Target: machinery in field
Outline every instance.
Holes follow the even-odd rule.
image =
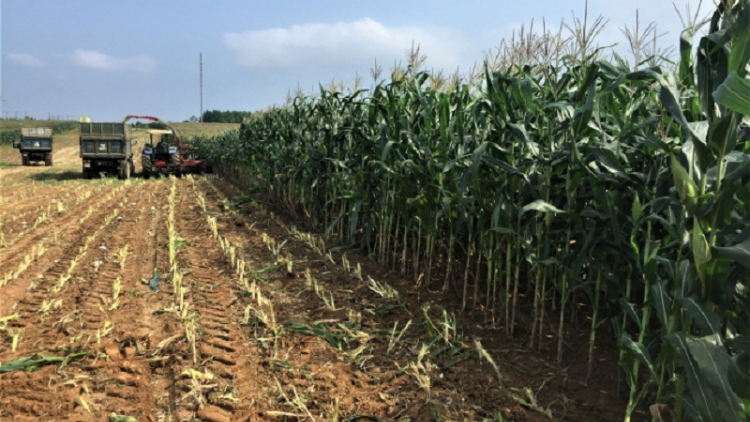
[[[142,174],[144,178],[148,178],[152,175],[165,174],[173,174],[178,175],[182,174],[179,149],[175,142],[176,136],[172,130],[158,129],[147,130],[148,137],[144,146],[141,159],[142,167]]]
[[[53,144],[52,129],[48,128],[21,128],[21,139],[13,144],[13,147],[19,149],[22,157],[22,165],[26,166],[34,162],[44,162],[46,166],[53,166]]]
[[[131,133],[130,126],[123,123],[99,123],[81,122],[80,127],[80,155],[82,159],[82,170],[85,178],[91,178],[101,173],[116,174],[121,179],[129,179],[134,172],[132,145],[138,140],[131,140]]]
[[[202,173],[211,172],[211,166],[207,161],[198,159],[194,156],[193,146],[182,142],[179,134],[175,128],[155,117],[132,115],[126,117],[123,123],[133,119],[140,119],[159,123],[167,129],[154,129],[147,131],[148,136],[142,152],[142,174],[145,179],[153,175],[167,175],[171,174],[179,176],[190,173]]]

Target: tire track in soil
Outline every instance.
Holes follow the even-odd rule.
[[[5,243],[5,249],[12,247],[15,242],[38,229],[46,227],[50,222],[54,222],[56,218],[59,218],[61,214],[65,214],[71,211],[70,206],[76,207],[91,202],[91,198],[95,198],[99,195],[101,191],[106,191],[108,187],[113,187],[118,185],[101,185],[70,198],[69,202],[61,204],[64,207],[62,212],[57,212],[57,205],[53,210],[51,201],[42,206],[37,207],[37,215],[34,217],[31,216],[18,224],[16,217],[11,221],[16,223],[15,237],[10,237],[4,226],[2,231],[6,232]],[[44,213],[48,213],[47,218],[40,222],[36,222]],[[11,232],[14,227],[10,225]]]
[[[0,209],[0,221],[8,221],[15,218],[20,214],[22,214],[39,206],[39,202],[51,203],[60,198],[69,196],[85,185],[81,185],[66,184],[64,185],[42,185],[30,195],[19,199],[15,197],[23,194],[23,191],[17,189],[18,194],[6,196],[0,193],[0,204],[13,205]],[[44,190],[40,194],[39,190]]]
[[[82,186],[78,187],[60,192],[51,191],[44,194],[23,199],[19,201],[3,199],[0,203],[0,205],[9,204],[13,204],[0,209],[0,231],[5,232],[7,237],[9,225],[21,220],[30,221],[32,213],[38,213],[53,205],[57,208],[59,203],[65,207],[76,200],[76,193]],[[40,202],[44,204],[40,206]]]
[[[257,360],[259,353],[256,343],[245,340],[248,336],[241,326],[244,310],[241,306],[238,288],[232,269],[219,244],[213,237],[201,209],[195,202],[194,186],[183,180],[179,182],[176,222],[178,235],[190,244],[179,249],[178,262],[183,262],[183,281],[190,287],[189,298],[193,308],[199,316],[197,321],[196,358],[198,368],[189,360],[182,362],[184,369],[192,368],[215,376],[202,390],[200,395],[196,394],[196,381],[187,378],[177,384],[186,399],[194,402],[180,404],[195,412],[198,420],[212,422],[227,422],[237,420],[250,420],[257,409],[251,411],[250,407],[263,398],[263,385],[270,385]],[[197,409],[199,400],[203,405],[201,410]]]
[[[384,421],[392,421],[388,416],[405,412],[404,404],[395,399],[402,395],[402,389],[415,400],[418,395],[408,389],[409,383],[405,376],[383,365],[374,372],[367,371],[353,359],[354,343],[351,350],[336,350],[322,338],[306,335],[287,329],[286,324],[291,321],[313,325],[317,321],[323,323],[349,323],[353,319],[361,319],[365,312],[339,308],[335,311],[321,310],[321,301],[300,278],[300,271],[307,266],[311,271],[311,275],[321,281],[333,272],[322,258],[306,247],[301,247],[287,237],[287,231],[267,212],[255,212],[249,217],[232,209],[214,214],[220,233],[236,247],[261,289],[263,296],[272,299],[276,325],[281,327],[276,351],[264,348],[258,350],[258,360],[262,365],[274,368],[267,384],[271,387],[265,401],[269,407],[258,414],[273,415],[271,411],[298,414],[298,419],[306,417],[300,413],[307,412],[325,419],[338,415],[341,419],[355,415],[376,415]],[[221,209],[221,204],[227,204],[232,194],[222,180],[213,178],[201,178],[199,184],[210,209]],[[273,234],[278,245],[284,240],[288,240],[278,257],[272,254],[262,240],[262,233]],[[293,259],[294,272],[288,272],[282,255]],[[255,340],[270,336],[258,325]],[[284,399],[272,401],[267,398],[283,395]],[[385,346],[375,353],[386,355]],[[365,343],[359,343],[363,350],[370,350]],[[374,323],[369,329],[375,329]]]
[[[81,330],[79,336],[95,336],[108,320],[112,325],[112,331],[94,348],[104,357],[93,362],[73,363],[66,372],[72,375],[78,370],[91,374],[85,399],[93,411],[107,415],[114,413],[119,414],[136,415],[143,420],[156,420],[156,401],[150,386],[152,377],[150,366],[139,353],[147,346],[150,331],[142,318],[133,318],[139,311],[140,295],[133,292],[138,292],[140,279],[148,276],[148,264],[154,262],[149,240],[156,219],[154,206],[158,192],[147,185],[138,194],[137,201],[127,205],[128,211],[122,214],[123,222],[109,234],[103,243],[107,249],[101,256],[91,256],[85,277],[91,284],[78,286],[76,296],[79,300],[81,309],[90,311],[81,316]],[[121,279],[120,295],[115,302],[113,293],[115,279]],[[128,247],[124,268],[121,268],[119,251]],[[83,408],[76,408],[75,416],[84,420],[88,413]],[[97,260],[103,262],[96,270],[92,265]],[[120,303],[113,309],[113,303]]]
[[[58,350],[68,345],[83,350],[88,346],[89,338],[77,346],[69,339],[77,334],[75,323],[87,310],[79,301],[81,289],[89,289],[91,284],[85,280],[82,282],[71,281],[60,291],[35,289],[26,297],[20,301],[16,310],[20,317],[9,324],[10,328],[16,331],[23,330],[23,340],[19,342],[15,353],[6,346],[0,352],[0,361],[6,361],[37,353],[59,355]],[[6,391],[7,397],[0,400],[0,408],[14,420],[41,418],[54,418],[54,420],[68,420],[62,416],[76,408],[77,384],[81,378],[73,376],[67,377],[59,370],[56,378],[50,375],[45,385],[39,384],[45,379],[29,373],[27,377],[17,374],[0,378],[0,390]],[[104,221],[107,215],[115,215],[115,211],[108,212],[111,207],[102,207],[100,212],[89,227],[93,232],[84,239],[82,235],[76,245],[80,248],[68,248],[66,256],[58,260],[52,271],[57,267],[61,274],[66,263],[83,253],[90,254],[90,249],[106,236],[110,225],[118,225],[125,219],[111,218],[108,222]],[[66,306],[66,313],[72,306],[72,311],[56,323],[50,324],[50,320],[59,316],[54,309],[48,314],[37,316],[41,304],[46,300],[61,300]],[[112,209],[118,210],[144,190],[142,185],[140,189],[124,189],[124,194],[112,199],[119,202]],[[83,267],[77,266],[80,271],[71,274],[78,274]],[[68,321],[67,325],[59,321]]]
[[[140,420],[156,421],[175,420],[172,415],[176,414],[174,391],[176,379],[173,363],[179,349],[165,351],[167,356],[154,351],[162,341],[181,333],[179,322],[171,313],[161,313],[173,304],[171,287],[165,279],[168,266],[168,257],[165,242],[168,183],[157,181],[148,183],[152,192],[145,206],[146,218],[142,218],[138,225],[128,232],[127,244],[134,245],[133,255],[128,258],[122,290],[128,292],[113,316],[115,328],[112,338],[120,341],[111,341],[103,346],[107,358],[85,368],[86,372],[98,374],[91,398],[98,408],[121,415],[137,416]],[[158,268],[163,277],[157,293],[141,283],[141,279],[151,279],[153,268]]]
[[[50,319],[58,317],[60,312],[66,312],[68,317],[77,318],[72,314],[81,314],[84,310],[76,295],[80,285],[90,289],[90,283],[80,280],[77,276],[81,274],[86,259],[91,256],[96,245],[101,245],[101,239],[106,236],[108,226],[120,224],[122,202],[130,202],[137,193],[137,189],[123,189],[120,195],[115,195],[105,206],[99,207],[99,212],[87,220],[75,242],[62,250],[62,256],[55,257],[45,254],[47,260],[53,260],[51,266],[44,271],[45,277],[40,283],[27,288],[28,292],[14,306],[13,312],[19,314],[19,318],[13,320],[7,325],[14,329],[37,328],[28,331],[25,339],[18,344],[18,351],[13,355],[8,356],[6,348],[0,349],[0,361],[19,357],[29,353],[47,352],[55,349],[48,343],[56,337],[51,330],[64,333],[75,328],[62,323],[59,327],[45,326]],[[45,301],[50,302],[62,299],[62,305],[59,312],[53,309],[39,315],[40,307]],[[48,346],[41,348],[36,348],[31,340],[43,341]],[[69,275],[67,282],[59,289],[55,282]],[[80,261],[71,269],[71,264],[76,258]]]
[[[0,278],[10,271],[17,271],[19,265],[34,248],[40,245],[45,247],[44,254],[35,258],[20,275],[1,288],[4,300],[0,302],[0,316],[14,311],[22,297],[29,301],[31,297],[37,296],[41,299],[47,294],[39,289],[68,270],[71,260],[78,254],[78,249],[89,234],[102,224],[111,206],[119,201],[129,190],[124,188],[118,192],[114,186],[101,194],[99,201],[93,204],[88,202],[68,211],[54,223],[60,230],[52,233],[45,228],[38,228],[38,233],[27,236],[8,249],[5,254],[0,254],[0,259],[4,263]],[[37,275],[44,275],[40,279]]]
[[[122,275],[123,300],[111,318],[116,327],[111,337],[121,342],[105,342],[96,349],[99,354],[92,364],[89,360],[73,363],[60,373],[63,378],[77,383],[66,389],[53,387],[62,383],[58,378],[51,376],[43,382],[33,375],[28,376],[28,384],[35,383],[35,388],[19,388],[20,392],[31,390],[45,390],[54,395],[59,404],[54,420],[86,421],[93,420],[104,411],[137,416],[143,421],[168,420],[175,412],[174,388],[177,382],[172,362],[177,351],[162,359],[152,359],[137,352],[151,348],[160,341],[180,332],[179,325],[169,314],[163,314],[161,319],[155,316],[156,311],[168,307],[172,302],[169,285],[162,284],[163,289],[154,293],[140,283],[141,278],[149,278],[154,267],[167,265],[167,254],[164,246],[165,206],[158,205],[166,198],[166,183],[152,182],[145,185],[149,193],[138,217],[122,219],[126,222],[109,236],[116,240],[107,247],[111,250],[118,245],[133,244],[132,255],[128,256],[125,270]],[[49,402],[36,403],[32,400],[31,405],[19,407],[24,413],[36,415],[51,415]],[[95,296],[110,295],[105,286],[116,272],[114,268],[106,269],[103,264],[98,275],[102,282]],[[92,415],[85,411],[76,400],[80,393],[91,407],[100,411]],[[98,320],[89,320],[94,326],[82,328],[91,336]],[[20,420],[38,420],[32,417],[17,414]],[[84,310],[99,305],[94,301],[83,306]],[[0,392],[4,380],[0,376]],[[13,374],[13,380],[23,375]],[[118,233],[124,233],[125,239],[120,238]],[[12,398],[18,394],[8,394]]]
[[[119,185],[107,185],[100,189],[89,191],[90,193],[76,198],[74,207],[66,207],[63,213],[55,213],[44,222],[18,235],[13,239],[5,238],[5,247],[0,249],[0,277],[4,276],[7,271],[15,270],[28,252],[35,246],[49,243],[50,239],[57,237],[56,243],[62,243],[61,240],[68,235],[77,233],[90,217],[88,209],[105,209],[110,194],[118,189]],[[2,312],[2,304],[0,304],[0,312]],[[86,221],[81,221],[83,215]],[[98,197],[102,199],[93,199]]]
[[[179,318],[172,312],[166,311],[174,307],[173,290],[169,272],[170,268],[167,244],[168,237],[167,230],[168,198],[170,179],[162,179],[153,183],[158,186],[160,192],[155,194],[148,237],[143,239],[141,243],[143,249],[148,252],[140,255],[139,259],[141,271],[141,278],[151,279],[155,268],[161,275],[161,282],[157,292],[152,292],[149,287],[139,284],[132,286],[134,290],[141,291],[140,295],[132,297],[125,304],[123,309],[131,309],[141,327],[148,328],[148,337],[141,342],[147,346],[145,355],[132,358],[133,351],[123,350],[126,360],[136,361],[144,373],[148,371],[150,382],[149,388],[152,393],[152,401],[147,408],[138,411],[157,415],[153,421],[180,420],[177,402],[177,385],[180,374],[178,362],[183,354],[185,345],[184,332]]]

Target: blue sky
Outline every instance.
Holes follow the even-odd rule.
[[[118,1],[86,0],[0,0],[2,117],[27,114],[35,118],[88,116],[95,120],[121,120],[126,114],[146,114],[178,122],[200,113],[199,53],[203,52],[203,110],[257,110],[284,102],[288,93],[299,87],[308,94],[321,82],[326,85],[335,80],[349,83],[359,74],[368,87],[372,81],[370,71],[376,60],[387,70],[396,62],[405,62],[405,54],[414,41],[428,57],[426,68],[466,71],[522,24],[528,25],[533,18],[539,28],[542,18],[555,27],[562,19],[571,24],[571,12],[582,18],[585,0],[534,0],[520,1],[438,0],[279,0],[275,1],[227,0],[140,0]],[[620,28],[634,25],[636,9],[640,10],[641,25],[656,21],[659,33],[667,32],[662,44],[676,46],[682,26],[670,0],[589,0],[589,18],[601,15],[609,21],[598,42],[603,45],[626,44]],[[689,3],[694,10],[700,0],[676,0],[680,11]],[[704,12],[711,10],[713,2],[704,0]]]

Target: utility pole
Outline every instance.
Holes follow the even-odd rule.
[[[203,120],[203,69],[202,56],[202,52],[199,53],[200,69],[200,110],[199,121],[202,122]]]

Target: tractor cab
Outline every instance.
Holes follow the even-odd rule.
[[[181,167],[179,145],[173,130],[154,129],[147,131],[149,141],[145,144],[142,155],[142,171],[144,176],[148,177],[153,174],[181,174]]]

